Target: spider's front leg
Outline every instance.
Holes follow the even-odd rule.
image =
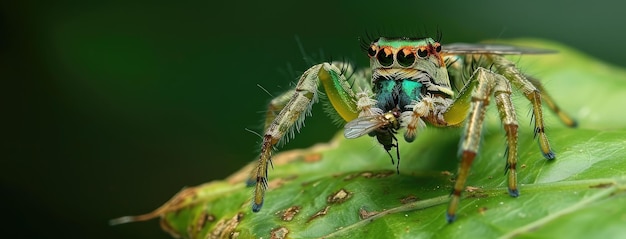
[[[511,86],[508,80],[503,76],[492,72],[479,66],[474,72],[467,85],[463,88],[453,104],[444,114],[444,118],[450,123],[456,122],[465,117],[460,116],[469,110],[469,114],[466,119],[466,128],[460,144],[459,153],[461,160],[458,173],[447,212],[447,221],[452,223],[455,219],[461,194],[469,174],[469,170],[473,161],[478,153],[485,113],[491,96],[493,94],[506,133],[507,145],[507,158],[508,182],[509,194],[515,198],[520,194],[517,188],[516,170],[517,158],[517,143],[518,137],[517,133],[518,125],[515,112],[514,107],[511,101]]]
[[[323,63],[314,66],[305,71],[294,88],[282,94],[271,101],[266,117],[265,126],[260,155],[256,169],[252,173],[251,180],[256,183],[252,207],[253,212],[258,212],[263,204],[265,191],[268,187],[268,165],[271,161],[271,155],[275,145],[287,137],[292,137],[301,127],[306,115],[310,114],[312,105],[318,101],[318,87],[325,92],[329,102],[342,119],[349,121],[357,117],[359,113],[365,106],[359,104],[359,97],[365,94],[355,94],[348,83],[340,68],[351,70],[347,63]],[[355,73],[359,85],[363,80]]]

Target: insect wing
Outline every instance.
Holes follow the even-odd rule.
[[[442,45],[442,52],[449,54],[488,54],[509,55],[532,54],[549,54],[556,53],[557,51],[545,49],[530,48],[520,47],[508,45],[484,44],[457,43],[456,43],[451,43],[453,44]]]
[[[347,123],[344,128],[344,136],[349,139],[357,138],[375,130],[387,124],[387,122],[379,115],[373,115],[367,116],[357,118]]]

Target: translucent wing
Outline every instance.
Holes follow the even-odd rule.
[[[357,118],[347,123],[344,127],[344,135],[347,139],[351,139],[360,137],[381,127],[386,125],[388,122],[380,115],[372,115],[370,116],[366,116]]]
[[[451,43],[453,44],[442,45],[442,52],[449,54],[489,54],[508,55],[531,54],[547,54],[556,53],[557,51],[545,49],[529,48],[520,47],[507,45],[485,44],[456,43]]]

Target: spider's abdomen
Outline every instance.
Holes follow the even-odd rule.
[[[383,110],[383,112],[387,112],[396,108],[400,111],[412,110],[405,107],[415,101],[419,101],[422,88],[422,84],[419,82],[411,80],[380,80],[375,83],[373,91],[376,95],[377,107]]]

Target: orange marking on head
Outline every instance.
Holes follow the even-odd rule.
[[[429,45],[428,52],[438,58],[439,63],[440,67],[445,65],[444,60],[442,54],[441,54],[436,50],[439,46],[440,48],[440,43],[436,42],[433,44]]]
[[[415,51],[410,48],[406,47],[404,48],[401,49],[401,51],[405,54],[403,55],[407,56],[415,52]]]
[[[383,47],[382,50],[386,55],[387,56],[392,55],[393,53],[393,51],[391,47]]]
[[[445,65],[445,63],[443,58],[440,54],[436,54],[436,55],[438,58],[440,67],[446,66]]]

